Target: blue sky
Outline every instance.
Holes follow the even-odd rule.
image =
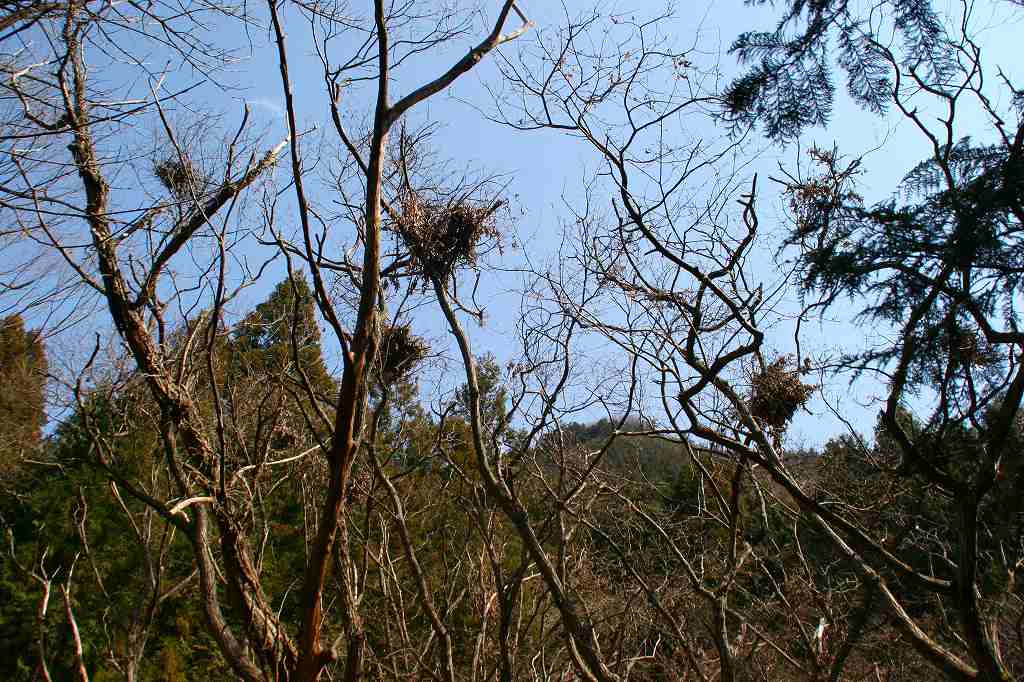
[[[560,220],[566,213],[564,203],[582,202],[581,181],[600,164],[595,153],[580,141],[550,131],[519,134],[484,120],[471,105],[487,109],[490,101],[482,84],[497,78],[492,60],[457,82],[448,96],[436,98],[412,116],[442,124],[435,142],[452,158],[510,176],[509,193],[517,197],[517,218],[514,228],[532,259],[540,263],[557,251],[562,235]],[[797,146],[781,149],[754,141],[760,158],[749,170],[761,173],[761,218],[767,238],[755,266],[769,282],[775,275],[771,234],[778,234],[785,217],[778,186],[764,180],[770,175],[778,176],[778,162],[792,168],[804,150],[815,144],[826,148],[838,143],[841,151],[853,155],[866,153],[863,191],[868,202],[888,198],[905,172],[930,152],[924,138],[896,116],[878,117],[859,109],[840,93],[831,126],[809,131]],[[739,31],[773,26],[774,14],[770,8],[749,8],[738,0],[720,0],[711,4],[695,3],[676,5],[676,16],[666,25],[666,32],[676,31],[678,46],[698,45],[693,61],[709,66],[717,62],[725,80],[738,69],[733,57],[722,54]],[[1011,77],[1022,69],[1013,46],[1022,22],[1009,3],[997,2],[975,8],[975,24],[989,64],[1003,68]],[[518,308],[515,276],[490,280],[488,309],[491,314],[487,328],[475,330],[477,345],[504,359],[516,352],[509,342]],[[845,319],[853,309],[838,308],[831,316],[835,322],[805,326],[803,342],[814,353],[861,347],[892,330],[859,328]],[[871,402],[884,394],[884,386],[867,379],[850,386],[844,377],[826,381],[823,392],[835,404],[842,403],[842,415],[863,433],[871,430],[878,407]],[[843,425],[819,401],[798,418],[789,434],[795,443],[819,444],[829,435],[842,431]],[[523,2],[522,7],[539,31],[556,30],[569,17],[588,10],[590,3],[569,1],[564,9],[556,3]],[[424,60],[398,76],[396,96],[438,72],[459,54],[459,49],[440,58]],[[303,119],[324,125],[326,110],[316,77],[309,82],[298,82],[298,92],[309,91]],[[270,62],[264,80],[253,81],[251,91],[271,116],[279,88]],[[976,112],[960,118],[961,134],[985,135],[986,124]],[[771,338],[779,352],[792,352],[791,327],[780,324]],[[627,15],[632,13],[621,4],[606,6],[608,14]],[[710,119],[701,133],[717,134]],[[255,55],[258,62],[268,57],[267,52]]]
[[[453,162],[508,176],[508,194],[515,199],[512,226],[522,251],[506,254],[506,263],[520,262],[525,255],[540,263],[555,253],[562,238],[561,219],[566,213],[564,204],[582,202],[582,180],[600,164],[596,154],[579,141],[555,132],[517,133],[485,120],[473,107],[490,107],[484,85],[498,77],[492,58],[411,115],[414,122],[434,121],[440,125],[434,144]],[[903,174],[928,152],[921,138],[893,117],[879,118],[861,111],[841,96],[830,128],[810,131],[799,143],[805,149],[815,143],[830,148],[835,141],[845,153],[856,154],[878,148],[866,157],[865,194],[870,201],[887,197]],[[235,126],[243,100],[251,106],[256,128],[265,127],[268,147],[283,137],[285,129],[276,51],[268,33],[253,29],[246,38],[234,29],[218,36],[226,44],[252,44],[225,79],[231,86],[226,96],[211,84],[203,87],[210,103],[225,112],[224,128]],[[741,0],[718,0],[711,3],[679,3],[664,30],[681,46],[698,45],[692,60],[705,67],[717,62],[724,82],[738,69],[733,58],[723,52],[742,30],[770,28],[774,23],[772,7],[746,7]],[[320,64],[313,53],[307,23],[291,9],[284,15],[300,128],[312,131],[304,141],[303,154],[326,165],[336,146],[322,84]],[[487,327],[473,331],[478,348],[490,350],[502,361],[516,351],[510,341],[520,306],[515,292],[521,282],[517,275],[487,275],[483,300],[490,314]],[[761,172],[760,216],[767,238],[754,267],[767,281],[776,276],[770,235],[777,234],[784,216],[777,186],[764,180],[776,174],[779,160],[791,167],[797,156],[796,148],[778,149],[754,140],[760,156],[748,170]],[[1014,47],[1021,34],[1021,14],[1006,0],[995,0],[976,9],[976,25],[985,27],[980,34],[989,64],[998,64],[1019,82],[1024,81]],[[446,52],[411,61],[396,74],[395,98],[430,79],[463,54],[471,39],[455,41]],[[570,16],[586,11],[593,2],[521,0],[520,5],[536,28],[520,40],[533,41],[537,32],[556,30]],[[825,385],[826,394],[844,398],[844,413],[859,430],[870,430],[877,407],[850,407],[880,393],[884,387],[865,381],[849,387],[842,379]],[[805,342],[820,352],[840,344],[853,348],[888,330],[858,329],[842,321],[807,327]],[[814,414],[800,416],[790,433],[796,442],[818,443],[841,427],[819,403],[811,407]],[[651,12],[655,4],[638,0],[633,3],[604,3],[604,12],[620,16]],[[276,281],[272,276],[237,304],[238,312],[259,302]],[[789,329],[781,328],[771,339],[780,352],[792,351]],[[372,102],[354,90],[347,101],[352,111],[369,111]],[[428,333],[445,336],[435,316],[427,315],[419,322]],[[181,71],[167,87],[195,82],[195,76]],[[322,183],[313,190],[315,200],[330,202]],[[697,134],[719,135],[710,119]],[[963,127],[964,135],[973,131],[969,118]],[[516,44],[502,49],[514,54]],[[483,2],[493,10],[498,2]]]

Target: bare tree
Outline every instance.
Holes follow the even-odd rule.
[[[367,641],[350,526],[349,495],[354,464],[363,450],[368,426],[367,405],[383,325],[382,273],[401,276],[409,257],[388,265],[382,252],[383,210],[399,202],[385,185],[390,130],[415,106],[447,88],[491,51],[521,34],[530,26],[513,0],[505,1],[479,41],[447,70],[395,100],[391,94],[396,68],[469,32],[473,22],[444,8],[429,16],[376,1],[362,23],[334,7],[267,4],[267,16],[277,46],[290,138],[259,150],[249,138],[247,114],[215,163],[185,141],[166,110],[181,93],[167,92],[160,74],[152,74],[148,92],[137,98],[105,92],[89,62],[91,54],[115,49],[116,35],[137,32],[163,44],[188,64],[213,71],[226,54],[191,37],[206,12],[231,13],[229,7],[211,6],[164,19],[141,7],[132,16],[74,1],[27,18],[52,50],[36,61],[26,52],[11,57],[5,86],[20,105],[16,124],[30,129],[6,137],[15,147],[22,138],[39,145],[28,154],[15,149],[11,158],[13,186],[5,189],[5,208],[22,234],[58,254],[85,287],[100,296],[153,401],[175,496],[169,499],[119,474],[117,461],[98,446],[97,461],[125,494],[144,504],[191,540],[207,627],[236,674],[243,679],[315,680],[337,663],[342,679],[359,680],[366,672]],[[269,449],[243,457],[224,398],[231,385],[219,353],[226,305],[257,273],[242,272],[241,285],[232,283],[229,262],[245,233],[235,231],[231,218],[245,191],[266,176],[290,141],[291,175],[301,230],[297,248],[271,224],[272,234],[289,259],[298,258],[310,271],[316,304],[341,347],[343,365],[338,395],[325,403],[296,350],[292,372],[308,423],[317,423],[320,441],[304,455],[323,453],[327,473],[311,496],[316,506],[304,575],[298,587],[298,624],[282,623],[260,578],[259,546],[249,532],[260,491],[275,484]],[[355,36],[357,48],[351,59],[335,65],[323,53],[326,98],[334,114],[339,143],[361,183],[354,216],[326,222],[307,196],[300,123],[294,105],[283,22],[285,13],[309,22],[314,39],[332,47]],[[163,131],[167,156],[156,159],[151,170],[164,196],[123,209],[117,201],[116,176],[131,165],[118,155],[111,136],[146,115]],[[349,137],[337,104],[350,85],[366,83],[370,87],[373,124],[365,139]],[[324,610],[332,567],[339,590],[340,632],[325,629]],[[207,260],[209,269],[184,278],[174,266],[191,252]],[[353,286],[342,296],[326,281],[335,264]],[[350,243],[339,257],[321,250],[327,240]],[[403,529],[402,500],[392,495],[393,511]],[[229,617],[220,593],[223,580],[233,616]],[[454,680],[449,642],[445,676]],[[435,615],[435,634],[445,642],[445,629]],[[420,589],[421,604],[431,610],[431,595]],[[362,252],[358,266],[348,261],[352,252]],[[145,61],[128,57],[145,74]],[[334,222],[349,227],[343,237]],[[506,33],[517,17],[523,24]],[[212,414],[202,404],[209,394]]]
[[[1021,132],[987,96],[979,48],[966,36],[949,44],[951,69],[925,72],[875,41],[872,53],[891,75],[890,103],[931,142],[933,156],[908,176],[921,205],[866,207],[852,186],[858,167],[817,149],[818,174],[782,182],[794,213],[794,265],[765,271],[755,255],[766,242],[757,209],[765,184],[748,171],[747,128],[709,126],[724,102],[715,64],[700,64],[700,45],[677,49],[667,31],[669,16],[584,15],[508,54],[498,50],[531,28],[521,2],[502,0],[481,27],[482,13],[375,0],[365,8],[269,0],[265,8],[199,5],[182,14],[151,6],[17,4],[4,19],[1,209],[11,225],[0,237],[26,251],[3,265],[6,299],[26,309],[25,290],[49,306],[57,329],[97,302],[108,311],[127,371],[115,376],[98,337],[72,385],[92,467],[102,473],[145,567],[145,586],[106,651],[126,679],[136,678],[159,608],[195,582],[207,629],[234,675],[243,680],[365,679],[846,679],[919,664],[891,646],[890,623],[926,662],[952,679],[1009,679],[1020,670],[1020,534],[997,518],[1000,508],[1018,517],[1020,371],[1015,306]],[[499,65],[491,117],[514,131],[557,130],[582,140],[601,162],[565,223],[567,237],[556,261],[526,273],[514,361],[503,367],[475,347],[467,323],[485,320],[476,292],[502,240],[506,181],[432,150],[433,127],[410,114],[487,58]],[[788,452],[785,431],[818,388],[809,377],[826,366],[801,352],[801,324],[844,295],[877,294],[869,311],[899,328],[895,344],[832,365],[882,373],[890,387],[875,444],[851,437],[812,461]],[[255,133],[248,108],[232,124],[184,111],[196,104],[186,67],[214,86],[232,57],[206,21],[265,28],[276,51],[288,137],[265,142]],[[319,64],[327,131],[315,131],[295,96],[296,26]],[[32,579],[44,590],[37,642],[42,675],[51,656],[42,626],[52,585],[62,587],[76,675],[87,669],[70,590],[41,562]],[[997,142],[983,149],[957,139],[957,111],[967,97],[989,116]],[[234,313],[246,289],[264,280],[275,259],[288,273],[267,300],[244,318]],[[420,312],[437,306],[454,341],[456,359],[418,330]],[[428,403],[416,394],[428,363],[461,369],[463,386],[437,385]],[[797,278],[820,295],[793,326],[784,297]],[[130,34],[183,67],[153,72],[142,51],[117,47]],[[465,40],[471,44],[432,79],[410,75],[428,54],[445,58]],[[933,392],[938,409],[914,420],[907,397],[915,387]],[[322,319],[341,369],[334,377],[320,352]],[[937,128],[915,107],[930,97],[945,111]],[[176,538],[187,538],[188,569],[170,569]],[[772,345],[778,328],[795,332],[795,355]],[[103,81],[94,59],[135,77]],[[943,238],[906,240],[938,225]],[[599,429],[572,423],[597,414]],[[106,579],[85,552],[100,590]]]
[[[995,291],[1010,291],[994,282],[1016,280],[1000,258],[983,258],[975,246],[951,256],[968,225],[991,225],[991,253],[1012,253],[1019,221],[1019,194],[1006,170],[1016,163],[1021,136],[988,99],[980,48],[967,36],[970,8],[964,8],[958,38],[943,39],[942,69],[897,57],[878,41],[871,43],[879,66],[888,70],[889,102],[927,137],[934,154],[907,177],[913,188],[931,197],[918,207],[865,209],[847,184],[856,172],[837,166],[835,156],[823,152],[824,176],[789,184],[800,218],[793,242],[804,249],[800,264],[806,286],[826,292],[810,313],[846,294],[877,296],[868,313],[897,325],[896,343],[852,360],[846,366],[883,372],[890,384],[881,424],[895,442],[899,462],[874,460],[880,476],[925,483],[917,491],[942,509],[937,528],[903,527],[870,528],[850,507],[804,481],[785,456],[780,436],[815,388],[802,379],[813,366],[769,349],[766,331],[782,319],[774,307],[787,277],[762,285],[748,258],[759,239],[756,176],[739,200],[739,221],[730,218],[729,205],[738,192],[736,184],[707,185],[700,172],[727,158],[730,142],[708,158],[706,139],[678,140],[683,111],[715,99],[694,89],[697,79],[685,54],[676,54],[656,42],[657,23],[635,23],[637,50],[623,51],[615,41],[597,41],[587,30],[595,18],[574,23],[522,63],[507,63],[506,80],[517,84],[512,97],[496,92],[497,117],[511,127],[560,129],[582,138],[600,154],[614,199],[607,222],[585,215],[577,258],[581,275],[593,277],[609,304],[570,305],[573,298],[563,294],[558,303],[581,325],[615,344],[640,368],[643,385],[656,386],[657,424],[652,430],[734,466],[738,481],[746,470],[762,501],[769,496],[820,534],[861,578],[866,602],[886,609],[903,636],[925,660],[950,679],[1012,679],[1002,647],[1011,646],[1018,550],[1013,542],[984,550],[981,538],[996,531],[983,520],[990,505],[1003,498],[1000,484],[1019,409],[1013,314],[1002,328],[992,317]],[[957,137],[957,115],[968,97],[992,120],[995,146],[976,149]],[[739,655],[729,623],[747,624],[749,613],[731,621],[725,594],[718,593],[717,638],[722,676],[735,680]],[[903,419],[908,390],[933,378],[937,409],[913,427]],[[957,617],[935,626],[908,606],[919,589]],[[950,226],[949,242],[913,239],[911,226],[926,217]],[[797,623],[809,650],[817,648],[830,621]],[[975,333],[966,341],[941,341],[950,325],[960,330],[963,315]],[[932,126],[915,105],[925,98],[936,98],[941,115]],[[813,678],[825,677],[830,667],[819,660],[803,671]],[[693,183],[712,190],[694,200],[685,194]],[[985,582],[986,565],[1009,579]],[[845,653],[831,666],[833,679],[841,672]],[[985,346],[992,356],[965,355]],[[1007,199],[977,194],[984,187]],[[728,556],[747,551],[739,542]]]

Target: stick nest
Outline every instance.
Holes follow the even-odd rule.
[[[417,267],[426,275],[443,281],[452,275],[457,266],[475,266],[479,255],[479,245],[487,239],[497,239],[499,235],[494,215],[501,204],[497,203],[489,206],[478,206],[465,199],[448,202],[430,202],[409,191],[399,202],[401,214],[392,227],[400,235],[411,254]]]
[[[205,181],[189,159],[175,156],[154,162],[153,173],[163,186],[175,196],[180,198],[190,196],[193,186],[200,192]]]
[[[350,503],[365,503],[370,496],[373,490],[373,473],[369,465],[364,463],[363,466],[354,469],[348,484],[348,494]]]
[[[270,447],[275,450],[285,450],[296,446],[300,440],[300,435],[288,422],[280,422],[274,426],[270,434]]]
[[[752,395],[749,405],[751,413],[755,419],[779,432],[783,431],[792,419],[798,409],[806,404],[816,387],[801,382],[799,372],[789,368],[790,362],[789,357],[780,357],[770,364],[761,372],[755,375],[752,380]]]
[[[379,374],[382,381],[388,383],[392,383],[401,379],[409,374],[415,365],[419,363],[427,355],[429,348],[425,341],[413,334],[408,326],[402,325],[387,327],[383,332],[378,357]]]
[[[949,354],[956,363],[964,367],[987,367],[998,363],[1000,359],[998,351],[989,344],[983,335],[976,330],[958,325],[954,325],[947,333],[945,341]]]

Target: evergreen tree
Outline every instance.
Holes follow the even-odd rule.
[[[733,122],[746,125],[759,122],[770,139],[793,140],[807,127],[826,124],[831,116],[835,95],[832,60],[836,60],[846,77],[846,89],[857,103],[876,113],[882,113],[890,107],[893,81],[889,66],[890,44],[883,46],[885,31],[893,33],[902,53],[900,63],[927,71],[931,78],[942,82],[955,69],[956,63],[943,22],[929,0],[886,0],[872,7],[870,16],[860,14],[861,6],[848,0],[786,0],[782,16],[772,31],[746,31],[734,41],[730,51],[750,68],[731,83],[725,94],[728,116]],[[764,5],[770,0],[748,0],[749,4]]]
[[[1012,100],[996,104],[987,86],[982,52],[970,34],[972,6],[964,4],[961,16],[940,17],[926,0],[878,3],[864,16],[847,0],[792,0],[774,32],[743,34],[732,47],[744,62],[759,61],[731,87],[727,99],[736,121],[761,122],[769,137],[787,139],[828,120],[833,92],[831,60],[835,55],[854,99],[871,111],[897,110],[923,138],[932,153],[910,170],[888,200],[869,206],[859,192],[860,161],[844,162],[836,151],[810,150],[818,171],[786,185],[794,217],[785,245],[793,248],[802,294],[815,297],[813,307],[826,311],[840,302],[857,306],[860,320],[887,331],[866,350],[850,353],[836,365],[855,374],[868,371],[888,379],[874,453],[843,445],[829,448],[831,490],[821,489],[827,505],[844,498],[860,533],[866,528],[903,562],[879,561],[869,552],[847,553],[863,570],[877,566],[876,578],[899,586],[882,590],[906,640],[948,678],[1009,681],[1020,662],[1007,624],[1018,616],[1006,606],[1023,562],[1021,506],[1007,502],[1016,496],[1021,457],[1017,432],[1024,395],[1019,307],[1024,244],[1024,113],[1020,91],[1001,73]],[[987,140],[973,123],[968,137],[959,116],[971,101],[990,121]],[[834,528],[855,542],[855,535],[837,523]],[[938,627],[939,613],[957,616]]]
[[[0,319],[0,476],[6,475],[15,466],[21,452],[39,444],[45,419],[44,407],[47,361],[41,337],[38,333],[25,330],[22,319],[16,315]]]

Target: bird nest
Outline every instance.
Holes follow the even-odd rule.
[[[373,473],[369,465],[364,463],[364,464],[353,469],[347,488],[349,503],[365,503],[369,498],[373,491]]]
[[[199,188],[204,184],[204,180],[187,157],[181,157],[176,155],[154,163],[153,171],[154,175],[164,187],[177,197],[184,197],[190,195],[194,188]]]
[[[378,355],[379,374],[382,381],[389,383],[397,381],[408,375],[416,364],[425,357],[429,349],[425,341],[413,334],[408,326],[402,325],[395,325],[387,328],[383,331]]]
[[[443,280],[452,275],[456,267],[476,264],[479,254],[479,245],[489,239],[495,239],[499,236],[494,215],[501,203],[481,207],[465,199],[449,202],[431,202],[409,191],[399,202],[400,215],[394,222],[393,228],[400,236],[409,250],[416,265],[427,276]]]
[[[293,447],[300,441],[300,435],[288,422],[282,421],[274,426],[270,434],[270,447],[275,450],[285,450]]]
[[[763,371],[755,375],[752,380],[752,393],[749,405],[751,413],[755,419],[779,432],[784,430],[795,414],[797,410],[806,404],[816,387],[801,382],[799,373],[795,368],[789,369],[790,361],[788,357],[781,357],[765,367]]]
[[[951,358],[958,364],[965,367],[987,367],[998,363],[1000,359],[998,351],[988,343],[984,336],[976,330],[955,325],[947,333],[946,344]]]

